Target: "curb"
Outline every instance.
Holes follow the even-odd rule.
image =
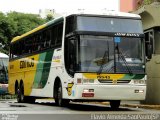
[[[149,109],[153,109],[160,110],[160,105],[151,105],[137,104],[121,104],[121,106],[126,107],[139,108]]]

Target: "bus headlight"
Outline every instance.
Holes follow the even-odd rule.
[[[133,80],[134,82],[134,84],[146,84],[146,80]]]
[[[94,83],[94,79],[87,79],[77,78],[77,84],[82,84],[85,83],[83,84],[88,83]]]
[[[82,84],[82,79],[81,78],[77,78],[77,84]]]
[[[94,79],[83,79],[83,83],[94,83]]]

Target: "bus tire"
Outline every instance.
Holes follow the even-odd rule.
[[[111,109],[115,110],[119,108],[120,104],[120,100],[112,100],[111,99],[110,104]]]
[[[17,102],[19,103],[23,103],[24,101],[24,87],[22,83],[19,88],[18,86],[16,91],[17,97]]]
[[[71,100],[65,99],[63,99],[62,96],[63,95],[62,90],[62,86],[60,82],[58,88],[56,92],[57,96],[56,94],[57,97],[55,99],[55,103],[59,106],[63,107],[68,105],[70,101]]]
[[[18,86],[15,88],[15,93],[17,101],[19,104],[21,102],[19,94],[20,94],[20,90]]]

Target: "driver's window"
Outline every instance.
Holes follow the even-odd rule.
[[[74,39],[66,39],[65,48],[65,65],[67,69],[67,70],[69,73],[69,74],[73,75],[74,73],[75,68],[76,66],[75,67],[76,57],[76,40]]]

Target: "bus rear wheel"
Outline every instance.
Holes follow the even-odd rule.
[[[56,94],[57,94],[55,99],[55,103],[59,106],[63,106],[61,107],[66,106],[69,104],[70,100],[67,99],[63,99],[62,96],[63,92],[62,94],[62,87],[61,83],[60,83],[57,89]]]
[[[111,109],[115,110],[119,108],[120,104],[121,101],[119,100],[111,100],[110,103]]]
[[[17,102],[20,103],[35,103],[35,99],[36,101],[35,97],[29,96],[24,96],[24,87],[23,83],[19,86],[21,87],[17,87],[16,90]]]
[[[24,87],[22,86],[18,87],[16,89],[17,102],[20,103],[24,102]]]

